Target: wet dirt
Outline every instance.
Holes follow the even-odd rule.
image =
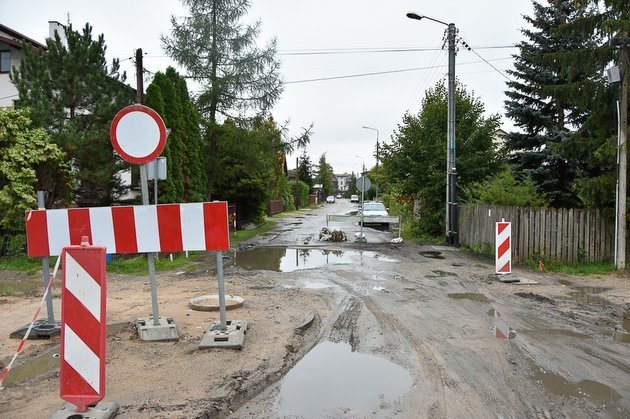
[[[187,303],[193,297],[217,293],[212,256],[197,260],[197,268],[186,273],[162,272],[158,275],[159,313],[174,317],[181,335],[179,342],[139,342],[134,327],[124,327],[107,338],[107,400],[121,404],[120,418],[243,418],[318,417],[340,418],[431,417],[581,418],[630,417],[630,344],[614,336],[629,331],[630,279],[624,275],[571,276],[514,269],[514,275],[531,280],[526,284],[489,281],[488,274],[494,271],[493,261],[472,257],[455,248],[390,243],[391,234],[366,228],[368,243],[322,243],[313,238],[326,223],[325,213],[347,213],[353,208],[339,199],[336,204],[284,216],[270,234],[236,246],[237,257],[225,259],[225,293],[243,296],[246,304],[228,312],[228,319],[241,319],[249,322],[243,350],[198,350],[200,339],[219,314],[190,310]],[[58,368],[0,389],[0,418],[47,417],[60,407]],[[108,275],[108,322],[131,322],[151,311],[149,284],[145,276]],[[40,302],[37,296],[4,296],[0,305],[0,363],[8,363],[19,342],[8,337],[11,330],[28,322]],[[296,250],[308,249],[318,259],[328,252],[328,262],[309,268],[280,271],[280,260],[286,256],[294,264]],[[58,338],[47,341],[29,341],[18,359],[19,366],[53,351]],[[274,263],[258,262],[249,271],[237,263],[246,249],[269,248],[264,254]],[[608,304],[577,300],[567,293],[582,291],[580,287],[604,288],[600,293],[586,293],[606,300]],[[395,383],[385,384],[367,375],[373,370],[381,371],[379,376],[395,378]],[[337,384],[341,398],[318,397]],[[329,263],[337,257],[333,252],[349,254],[349,263]],[[494,332],[500,320],[508,339],[499,339]],[[352,237],[357,227],[337,224]],[[419,256],[423,252],[439,256],[444,259]],[[10,278],[11,273],[0,271],[0,278]],[[58,319],[59,298],[53,298]]]

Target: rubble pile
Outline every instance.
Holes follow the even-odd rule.
[[[319,241],[340,242],[347,241],[347,236],[342,230],[336,229],[331,230],[325,227],[320,230],[319,236]]]

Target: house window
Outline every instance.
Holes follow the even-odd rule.
[[[0,73],[7,73],[11,70],[10,55],[10,51],[0,51]]]

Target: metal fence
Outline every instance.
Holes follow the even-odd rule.
[[[614,221],[606,219],[600,210],[537,208],[526,208],[480,205],[461,205],[459,213],[459,241],[461,245],[494,251],[495,223],[503,219],[512,223],[512,238],[513,260],[517,262],[540,257],[544,259],[570,263],[611,261],[614,257]]]

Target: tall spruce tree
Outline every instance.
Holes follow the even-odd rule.
[[[615,202],[617,131],[615,102],[619,99],[620,123],[627,126],[628,99],[622,100],[623,83],[624,73],[627,87],[630,66],[630,0],[589,0],[575,3],[582,12],[576,19],[559,29],[565,36],[588,37],[596,41],[596,45],[586,45],[564,53],[549,54],[548,61],[565,68],[588,68],[594,70],[589,84],[575,85],[572,90],[573,96],[581,105],[589,110],[588,116],[566,148],[568,157],[580,162],[579,175],[574,187],[584,204],[591,207],[614,206]],[[604,79],[604,71],[612,62],[619,67],[623,82],[610,84]]]
[[[279,63],[276,58],[276,43],[275,38],[263,48],[257,47],[257,41],[260,31],[260,21],[250,26],[240,22],[250,7],[250,0],[181,0],[189,8],[190,16],[180,18],[173,16],[171,20],[172,25],[171,36],[162,38],[165,50],[177,63],[186,69],[188,76],[201,85],[202,92],[196,98],[197,109],[204,119],[205,138],[209,145],[206,165],[209,187],[211,196],[225,169],[220,166],[217,142],[219,131],[217,124],[226,118],[236,121],[252,110],[255,115],[266,113],[280,96],[282,89],[282,84],[279,74]]]
[[[581,48],[593,48],[597,42],[591,38],[557,30],[562,26],[582,16],[586,11],[575,7],[571,1],[551,0],[546,5],[533,1],[534,15],[524,17],[534,28],[521,30],[527,39],[519,44],[520,54],[515,56],[515,69],[508,72],[517,79],[508,83],[506,113],[522,131],[509,133],[506,137],[506,145],[515,171],[521,178],[530,177],[554,207],[573,206],[580,203],[572,187],[580,159],[568,159],[566,144],[570,142],[572,131],[581,126],[589,112],[588,102],[579,97],[580,92],[592,91],[594,67],[589,65],[559,66],[556,60],[550,59],[550,55],[565,55]]]
[[[118,59],[108,67],[105,57],[106,46],[103,34],[93,40],[91,26],[87,23],[81,32],[75,31],[70,23],[65,29],[66,44],[58,34],[47,40],[48,53],[34,50],[27,44],[22,45],[25,54],[20,68],[12,71],[11,78],[18,90],[22,106],[32,108],[31,116],[34,124],[47,130],[55,143],[61,147],[75,172],[76,186],[71,190],[65,187],[64,178],[59,178],[54,188],[60,193],[60,198],[71,198],[80,206],[93,206],[110,205],[126,191],[117,172],[128,166],[113,153],[109,135],[110,124],[116,112],[133,101],[133,90],[124,84],[125,74],[119,75]]]

